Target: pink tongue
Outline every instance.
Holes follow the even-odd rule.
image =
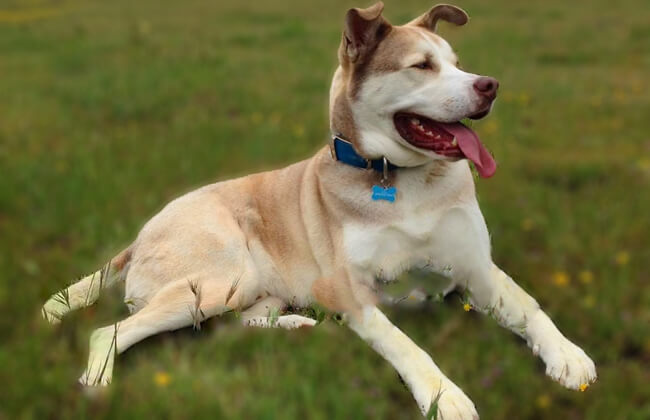
[[[457,123],[443,124],[444,128],[457,139],[459,147],[465,156],[474,163],[479,175],[484,178],[492,177],[496,170],[496,162],[487,149],[483,146],[475,132],[459,122]]]

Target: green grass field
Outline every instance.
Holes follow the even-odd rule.
[[[88,399],[75,384],[86,363],[89,332],[126,316],[119,289],[107,294],[96,306],[69,316],[58,329],[43,324],[38,311],[48,296],[83,274],[92,272],[133,239],[142,225],[169,200],[201,184],[290,163],[308,156],[327,142],[326,98],[345,10],[366,3],[285,1],[33,1],[3,0],[0,4],[0,390],[0,419],[92,418],[390,419],[419,418],[417,407],[391,367],[349,330],[329,321],[308,332],[244,330],[231,315],[205,323],[200,333],[188,329],[145,340],[117,359],[113,384],[104,395]],[[431,354],[442,370],[472,398],[484,419],[650,419],[650,246],[650,94],[650,10],[646,0],[567,2],[556,0],[529,2],[462,0],[473,20],[464,28],[442,27],[442,33],[457,49],[465,69],[499,78],[501,93],[491,117],[473,125],[500,163],[495,178],[477,181],[480,202],[491,231],[494,259],[542,304],[563,332],[590,353],[598,365],[599,379],[585,394],[566,390],[544,376],[542,363],[515,337],[488,318],[464,311],[457,295],[418,311],[387,309],[390,318]],[[403,23],[432,6],[431,2],[387,0],[385,15],[394,23]]]

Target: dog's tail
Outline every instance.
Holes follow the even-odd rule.
[[[112,286],[118,282],[125,279],[132,253],[130,246],[113,258],[99,270],[89,275],[84,277],[77,282],[51,296],[42,309],[42,315],[49,322],[53,324],[59,323],[62,317],[68,313],[77,309],[89,306],[96,302],[99,297],[101,290]]]

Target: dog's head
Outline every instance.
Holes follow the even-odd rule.
[[[437,5],[421,16],[403,26],[394,26],[381,16],[384,5],[380,2],[366,9],[351,9],[347,12],[342,40],[338,53],[340,66],[335,73],[330,93],[330,123],[332,131],[350,140],[364,157],[374,159],[384,156],[398,166],[417,166],[434,159],[455,160],[465,158],[472,160],[482,176],[492,176],[496,167],[495,162],[472,130],[460,123],[461,118],[479,119],[488,114],[497,93],[498,83],[496,79],[465,72],[459,68],[457,56],[447,42],[435,33],[437,22],[442,20],[463,26],[468,20],[467,14],[458,7],[447,5]]]

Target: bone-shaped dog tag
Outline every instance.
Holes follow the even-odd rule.
[[[391,187],[385,188],[375,184],[372,188],[372,200],[375,201],[383,200],[391,202],[394,202],[396,198],[396,191],[397,191],[395,187]]]

